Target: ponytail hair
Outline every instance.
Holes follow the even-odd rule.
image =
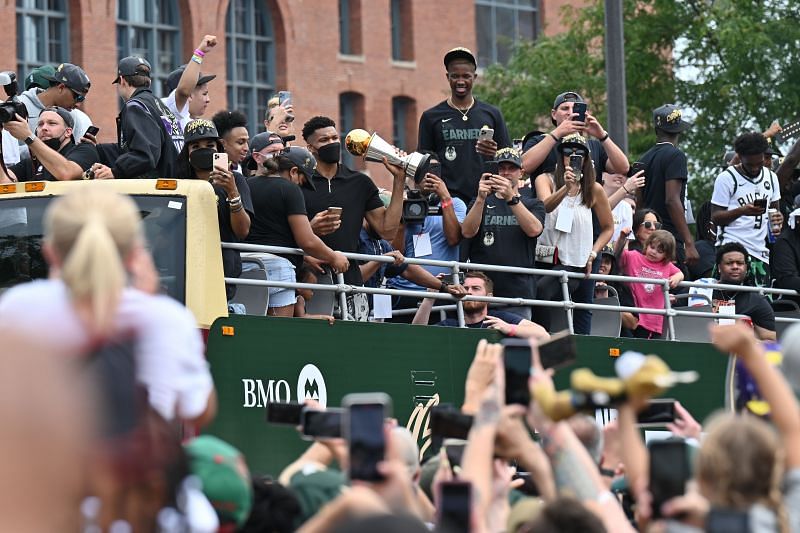
[[[120,195],[99,184],[88,185],[54,201],[45,214],[45,239],[62,262],[61,277],[67,288],[74,303],[88,307],[90,311],[90,327],[96,335],[104,336],[110,333],[122,291],[126,284],[127,275],[124,261],[137,243],[141,242],[141,224],[137,208],[130,198]]]

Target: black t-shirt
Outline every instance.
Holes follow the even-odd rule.
[[[344,252],[357,252],[359,247],[359,236],[366,213],[375,209],[384,207],[377,188],[370,178],[364,174],[347,168],[343,165],[339,165],[337,172],[330,181],[316,172],[312,178],[316,191],[304,187],[302,190],[309,219],[313,219],[316,214],[330,207],[342,207],[341,227],[331,234],[321,237],[324,243],[334,250]],[[357,262],[352,260],[349,270],[345,274],[345,281],[349,284],[361,284],[362,280]]]
[[[85,171],[98,161],[98,154],[95,146],[89,143],[81,143],[77,144],[70,142],[58,152],[68,160],[76,163]],[[31,158],[19,162],[11,167],[19,182],[30,181],[56,181],[56,178],[37,160]]]
[[[606,167],[608,160],[608,156],[602,144],[596,139],[591,139],[587,142],[595,171],[596,181],[602,183],[602,173],[606,171]],[[555,145],[545,159],[540,165],[531,175],[533,180],[542,173],[554,173],[558,159],[557,145]],[[543,134],[531,137],[523,144],[523,153],[527,151],[534,146],[543,140],[547,134]]]
[[[712,295],[712,299],[716,305],[719,301],[729,301],[732,297],[735,301],[735,310],[736,314],[746,315],[750,317],[754,325],[770,331],[776,331],[774,311],[765,297],[754,292],[741,292],[721,291],[715,290]]]
[[[243,242],[235,234],[232,227],[230,209],[227,199],[227,193],[221,186],[213,185],[218,201],[217,205],[220,236],[221,242]],[[239,277],[242,271],[241,258],[238,250],[222,248],[223,268],[225,277]],[[235,171],[233,173],[238,191],[241,198],[243,207],[253,221],[253,205],[248,184],[243,175]],[[225,285],[228,299],[232,298],[236,290],[234,285]]]
[[[469,246],[469,259],[476,263],[533,268],[537,238],[528,237],[519,226],[517,219],[505,200],[491,194],[487,197],[478,234],[471,239]],[[534,275],[493,272],[486,272],[494,284],[493,295],[499,297],[516,297],[533,299],[537,295]],[[528,188],[520,190],[522,204],[544,224],[545,214],[544,204],[533,196]]]
[[[299,185],[277,176],[254,176],[247,179],[252,199],[254,214],[249,234],[245,241],[252,244],[278,246],[296,248],[297,244],[287,217],[293,215],[306,215],[305,199]],[[278,254],[289,260],[298,268],[302,265],[303,255],[286,255]]]
[[[646,179],[643,191],[644,205],[638,206],[640,208],[650,208],[656,211],[660,217],[664,229],[673,233],[678,241],[682,242],[680,237],[676,232],[676,228],[666,208],[666,180],[681,180],[680,198],[681,204],[684,205],[688,175],[687,160],[685,154],[670,143],[659,143],[645,153],[639,160],[645,165],[645,173]]]
[[[475,99],[475,104],[467,113],[467,121],[463,120],[463,115],[444,101],[424,112],[420,118],[417,151],[428,150],[437,153],[442,166],[442,176],[451,194],[459,197],[467,203],[477,195],[478,183],[483,167],[483,161],[493,159],[480,155],[475,149],[480,130],[484,125],[494,129],[494,137],[499,149],[511,146],[511,141],[501,111],[493,106]]]
[[[491,316],[499,319],[509,324],[518,325],[524,318],[515,314],[499,310],[495,311],[489,310],[488,316]],[[457,319],[449,318],[434,325],[449,327],[458,327],[459,325]],[[467,328],[484,329],[488,327],[484,320],[480,320],[482,321],[471,324],[465,324]]]

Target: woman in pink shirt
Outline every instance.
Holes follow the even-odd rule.
[[[671,262],[675,259],[676,242],[672,234],[664,230],[656,230],[646,239],[642,252],[625,249],[627,238],[618,239],[615,251],[619,258],[620,267],[624,275],[659,280],[669,279],[669,288],[675,288],[684,278],[683,273]],[[653,309],[664,309],[664,294],[660,283],[641,283],[635,282],[630,285],[636,307]],[[663,315],[641,313],[638,326],[634,331],[634,337],[651,339],[662,338],[663,328]],[[631,232],[631,228],[621,229],[621,235],[625,237]]]

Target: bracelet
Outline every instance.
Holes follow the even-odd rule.
[[[556,143],[560,143],[560,139],[557,137],[551,132],[549,132],[548,135],[553,138],[553,139]]]
[[[508,336],[513,337],[515,337],[516,336],[517,326],[516,324],[512,324],[510,325],[510,329],[508,335]]]
[[[453,206],[453,202],[452,198],[449,199],[441,201],[440,206],[443,209]]]
[[[603,137],[599,139],[599,142],[602,143],[606,141],[609,137],[609,133],[607,131]]]
[[[589,253],[589,258],[591,258],[591,260],[595,260],[597,257],[597,252],[596,252],[593,250],[592,249]]]
[[[195,54],[195,55],[192,56],[191,60],[199,65],[202,64],[203,60],[203,58],[202,57]]]
[[[231,214],[237,213],[243,210],[243,205],[239,204],[236,206],[231,208],[230,211]]]
[[[631,193],[625,186],[625,184],[623,184],[622,187],[626,193],[630,195]]]
[[[241,196],[236,196],[236,197],[228,199],[227,200],[228,203],[232,205],[232,204],[241,203]]]
[[[205,56],[205,51],[204,53],[200,48],[194,50],[194,54],[197,55],[202,58],[203,57]]]

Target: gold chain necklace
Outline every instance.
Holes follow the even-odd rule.
[[[452,100],[452,97],[448,97],[447,101],[448,105],[459,112],[462,116],[463,121],[468,121],[468,114],[476,102],[473,96],[470,104],[465,111],[455,105]]]

